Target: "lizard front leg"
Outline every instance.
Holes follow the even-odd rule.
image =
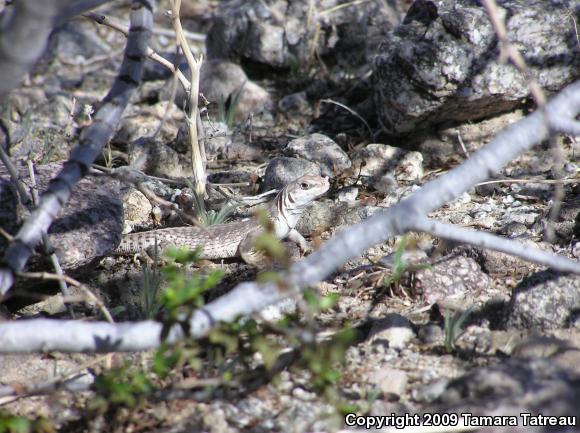
[[[299,247],[302,253],[308,253],[312,252],[312,248],[306,240],[296,229],[292,228],[289,232],[287,236],[287,238],[291,240],[296,243]]]

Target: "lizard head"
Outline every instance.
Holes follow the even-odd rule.
[[[279,238],[285,237],[296,225],[301,215],[306,208],[311,205],[313,201],[325,193],[329,188],[329,182],[328,178],[309,174],[300,177],[287,185],[280,191],[271,207],[271,216],[276,228],[276,233]]]
[[[285,205],[290,209],[302,210],[307,207],[316,199],[328,191],[329,187],[329,182],[328,177],[323,177],[315,175],[307,174],[302,176],[290,183],[285,187],[286,195]]]

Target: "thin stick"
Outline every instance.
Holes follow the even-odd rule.
[[[202,155],[206,153],[201,150],[198,138],[197,121],[199,115],[198,110],[199,87],[200,73],[203,57],[200,55],[199,59],[195,59],[192,53],[188,42],[183,33],[183,30],[179,16],[181,3],[181,0],[172,0],[171,18],[175,31],[177,41],[183,52],[191,72],[191,84],[189,96],[189,113],[190,117],[187,121],[189,132],[191,151],[191,156],[193,175],[193,183],[197,194],[201,197],[205,197],[206,193],[205,182],[206,184],[206,176],[205,167]]]
[[[63,271],[57,256],[54,251],[54,248],[48,236],[45,232],[42,236],[42,245],[45,253],[49,258],[56,274],[63,275]],[[38,190],[34,170],[34,163],[29,159],[27,162],[29,175],[32,186],[31,193],[32,191],[32,202],[35,208],[38,206],[39,199]],[[65,280],[59,280],[58,282],[60,290],[64,298],[65,298],[71,295]],[[72,305],[68,304],[67,303],[66,308],[73,319],[75,318],[74,310]]]
[[[500,42],[501,48],[500,58],[509,58],[517,69],[520,71],[528,83],[532,96],[539,108],[543,108],[546,103],[546,97],[541,87],[535,78],[531,73],[522,55],[513,44],[509,41],[507,29],[504,22],[500,16],[499,8],[494,0],[483,0],[484,6]]]
[[[530,89],[530,92],[539,109],[541,109],[547,118],[547,114],[545,108],[547,99],[540,85],[529,69],[523,57],[516,47],[509,41],[508,34],[504,21],[501,17],[495,0],[482,0],[501,45],[501,52],[500,56],[509,58],[526,80]],[[564,192],[561,184],[556,184],[553,194],[552,203],[548,220],[548,224],[544,233],[544,239],[549,242],[553,241],[554,235],[553,223],[556,219],[560,211]],[[559,169],[564,166],[564,160],[562,148],[552,136],[551,141],[551,147],[555,166]],[[561,176],[561,169],[556,171],[556,177]]]
[[[185,30],[183,30],[183,33],[186,38],[198,42],[205,42],[206,39],[206,35],[202,33],[198,33]],[[175,37],[175,33],[173,29],[155,28],[153,31],[154,34],[162,35],[166,36]]]
[[[161,181],[166,181],[166,179],[149,176],[128,167],[123,167],[116,169],[108,169],[99,166],[100,169],[104,169],[110,173],[110,175],[127,183],[132,184],[151,201],[152,201],[164,207],[170,208],[177,213],[181,217],[193,225],[205,231],[207,228],[200,224],[195,218],[181,210],[175,203],[166,200],[158,196],[148,188],[145,186],[144,182],[149,179],[153,179]],[[173,185],[185,186],[186,184],[182,182],[174,182]]]
[[[0,228],[0,235],[5,238],[8,242],[12,242],[14,238],[11,234],[6,231],[1,227]]]
[[[372,137],[373,135],[372,131],[367,121],[354,110],[347,106],[339,102],[332,99],[321,99],[320,102],[329,103],[336,105],[346,110],[363,122],[369,132],[369,136]]]
[[[27,205],[31,203],[32,199],[27,190],[24,184],[21,180],[17,170],[12,161],[4,149],[5,148],[0,144],[0,159],[3,163],[16,187],[20,196],[20,200],[23,205]],[[10,138],[9,131],[4,122],[4,120],[0,119],[0,126],[5,136],[5,143],[6,149],[9,149],[10,143]]]
[[[157,62],[175,74],[186,92],[190,92],[191,85],[189,81],[182,72],[169,61],[149,47],[147,47],[147,53],[148,57]],[[89,12],[82,15],[83,16],[94,21],[99,24],[104,25],[117,31],[127,36],[128,34],[128,28],[117,21],[100,13]]]
[[[336,12],[342,9],[347,7],[354,6],[365,3],[372,0],[354,0],[352,1],[347,3],[341,4],[336,6],[319,12],[318,16],[322,16]]]
[[[460,144],[462,150],[467,158],[469,158],[469,154],[463,141],[459,130],[457,130],[457,134],[458,140]]]
[[[17,275],[22,277],[29,278],[47,280],[63,281],[82,290],[90,302],[91,300],[100,310],[107,321],[111,323],[115,323],[114,319],[105,305],[92,291],[88,286],[69,276],[64,274],[63,275],[44,272],[22,272]]]
[[[92,383],[84,382],[73,384],[72,388],[69,383],[81,376],[83,371],[100,363],[110,358],[111,354],[105,354],[82,364],[65,375],[60,377],[43,383],[26,384],[15,384],[0,386],[0,406],[11,403],[19,399],[29,397],[33,395],[42,395],[61,390],[76,391],[83,391],[91,389]]]

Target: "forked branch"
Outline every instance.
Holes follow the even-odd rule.
[[[153,0],[134,0],[131,15],[131,25],[124,58],[119,74],[92,123],[82,133],[79,144],[72,152],[70,158],[56,178],[51,181],[48,188],[41,197],[40,205],[26,220],[5,252],[0,270],[0,295],[4,294],[13,286],[15,275],[23,270],[35,247],[46,233],[61,207],[69,200],[73,186],[86,174],[103,147],[111,138],[120,120],[121,115],[140,82],[143,66],[147,53],[147,46],[153,24]]]
[[[195,312],[190,321],[190,337],[197,338],[203,336],[219,321],[229,322],[240,316],[258,312],[270,305],[297,294],[326,278],[346,261],[360,255],[369,247],[410,230],[432,231],[445,237],[444,226],[439,223],[430,224],[426,218],[430,212],[488,178],[521,153],[546,139],[556,126],[548,123],[551,118],[563,118],[575,122],[580,110],[580,81],[568,87],[546,104],[545,108],[512,125],[461,165],[427,184],[410,197],[362,222],[339,233],[306,259],[296,263],[278,280],[285,282],[283,287],[273,283],[242,283],[229,293]],[[32,319],[0,323],[0,353],[47,351],[93,352],[146,350],[157,347],[160,343],[162,324],[152,321],[116,324],[42,319]],[[490,236],[483,236],[486,247],[498,249],[559,270],[580,274],[580,262],[532,250],[527,247],[506,246],[505,241],[497,242]],[[186,338],[180,325],[169,331],[169,341]],[[452,230],[447,236],[456,239],[463,237],[462,231]]]

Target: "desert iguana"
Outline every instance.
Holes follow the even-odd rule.
[[[154,230],[146,232],[127,234],[113,253],[123,255],[154,251],[156,247],[161,251],[171,246],[180,247],[187,247],[190,251],[202,246],[201,259],[219,259],[239,256],[248,263],[256,263],[252,249],[253,240],[262,229],[254,217],[242,221],[208,227],[204,230],[196,227],[179,227]],[[317,198],[324,194],[329,188],[328,178],[312,175],[304,175],[286,186],[279,192],[269,208],[269,217],[274,229],[276,237],[280,239],[288,238],[297,243],[303,252],[308,246],[307,242],[299,232],[294,228],[303,212]]]

